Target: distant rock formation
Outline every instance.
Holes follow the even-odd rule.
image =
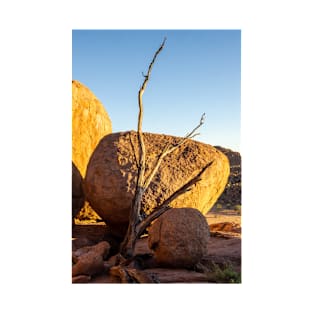
[[[228,181],[225,189],[216,203],[215,206],[219,205],[225,208],[233,208],[236,206],[241,206],[241,156],[239,152],[231,151],[233,150],[225,148],[218,146],[214,147],[219,150],[225,154],[229,160],[230,164],[230,173]]]
[[[236,152],[230,149],[219,146],[213,146],[217,149],[222,152],[228,157],[230,164],[230,166],[241,166],[241,156],[239,152]]]
[[[112,229],[116,234],[124,234],[128,224],[129,214],[135,191],[138,167],[137,166],[139,158],[137,133],[132,131],[108,134],[99,143],[90,159],[87,169],[85,180],[85,189],[86,197],[92,207]],[[144,210],[148,213],[191,179],[210,161],[215,161],[202,175],[202,180],[192,187],[192,191],[185,193],[172,202],[172,207],[194,207],[204,214],[208,212],[225,188],[228,178],[230,169],[227,157],[212,146],[189,139],[185,144],[165,157],[144,196],[143,201]],[[173,143],[179,141],[178,137],[156,134],[144,133],[147,154],[146,173],[152,170],[158,156],[168,142]]]
[[[100,139],[107,134],[112,133],[112,128],[111,121],[103,105],[89,89],[81,83],[73,79],[72,84],[72,160],[75,164],[83,177],[85,176],[86,168],[90,157]]]
[[[170,209],[158,218],[149,229],[149,248],[154,251],[154,256],[158,264],[162,266],[173,267],[191,267],[198,263],[206,255],[210,232],[209,227],[205,218],[198,210],[191,208],[180,208],[178,209]]]

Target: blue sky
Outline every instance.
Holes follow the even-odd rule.
[[[200,129],[200,134],[195,140],[240,151],[241,61],[241,30],[72,30],[72,78],[81,82],[89,88],[104,105],[112,121],[113,132],[135,130],[137,126],[138,106],[137,94],[143,80],[142,72],[146,73],[153,56],[165,37],[167,38],[164,48],[155,62],[147,87],[143,96],[144,113],[143,124],[143,131],[155,133],[160,133],[178,136],[183,136],[197,125],[202,114],[206,113],[205,123]]]

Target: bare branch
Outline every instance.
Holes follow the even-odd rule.
[[[142,97],[149,79],[153,65],[158,55],[162,50],[164,46],[166,40],[166,36],[161,45],[157,51],[156,51],[152,60],[149,66],[148,71],[146,75],[143,75],[145,78],[143,83],[138,93],[139,112],[138,119],[138,140],[140,144],[140,165],[138,175],[137,187],[142,186],[144,185],[145,163],[145,158],[146,154],[144,141],[142,132],[142,128],[143,108]]]
[[[145,90],[148,80],[149,80],[153,65],[158,55],[162,50],[164,46],[166,39],[166,37],[165,37],[161,45],[157,51],[156,51],[152,60],[149,66],[148,71],[146,75],[142,74],[145,78],[145,79],[139,91],[138,96],[139,109],[140,109],[139,113],[138,122],[138,131],[141,131],[142,125],[143,108],[142,103],[142,96]]]
[[[129,275],[126,270],[122,266],[118,265],[110,268],[110,273],[111,275],[119,277],[121,279],[121,283],[131,283],[132,281],[131,277]]]
[[[184,138],[190,138],[194,134],[196,130],[200,128],[204,123],[205,117],[205,113],[202,114],[199,124],[190,132],[191,133],[186,134]]]
[[[136,227],[136,234],[137,234],[136,238],[139,238],[140,236],[144,231],[151,223],[153,221],[169,209],[169,204],[173,201],[179,196],[190,190],[192,186],[201,180],[201,176],[205,171],[208,168],[212,165],[213,161],[210,161],[206,166],[201,169],[201,170],[195,177],[188,181],[188,182],[175,192],[168,198],[159,206],[153,209],[153,212],[144,220]]]
[[[164,148],[152,170],[150,174],[147,178],[143,185],[144,191],[148,188],[161,163],[165,156],[172,152],[187,141],[187,139],[190,139],[194,137],[199,134],[194,134],[196,130],[200,128],[204,122],[205,113],[203,113],[200,120],[199,124],[190,132],[177,143],[172,145],[172,146],[168,143]]]
[[[154,283],[158,282],[158,281],[148,274],[143,271],[137,270],[139,269],[130,268],[126,268],[126,271],[127,273],[133,281],[133,282],[138,283]]]

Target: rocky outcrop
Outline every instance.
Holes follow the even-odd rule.
[[[90,159],[85,179],[85,191],[87,199],[92,207],[111,228],[115,234],[124,234],[128,224],[129,213],[135,190],[138,170],[139,150],[136,131],[108,134],[99,143]],[[202,180],[192,187],[191,191],[182,195],[172,202],[172,207],[194,207],[204,214],[208,212],[225,188],[229,173],[229,163],[227,157],[212,146],[189,139],[185,144],[165,157],[158,171],[146,192],[143,199],[143,206],[146,213],[148,213],[186,183],[200,171],[208,162],[213,161],[212,165],[202,174]],[[159,155],[167,143],[176,143],[180,138],[166,135],[144,133],[147,159],[146,164],[146,174],[151,171]]]
[[[231,168],[233,166],[241,166],[241,156],[239,152],[234,151],[230,149],[219,146],[213,146],[217,149],[222,152],[228,157],[230,164]]]
[[[149,230],[149,248],[154,251],[154,257],[159,265],[171,267],[191,267],[198,263],[206,254],[210,234],[209,227],[204,216],[197,209],[187,208],[181,208],[177,209],[170,209],[158,218],[152,225]]]
[[[105,109],[101,103],[89,89],[80,82],[73,80],[72,83],[72,159],[83,177],[85,176],[86,168],[90,157],[100,139],[107,134],[112,132],[112,128],[111,121]]]
[[[229,160],[230,164],[230,173],[228,181],[224,191],[218,200],[215,206],[219,205],[224,208],[236,208],[236,206],[241,206],[241,156],[239,152],[236,152],[229,149],[218,146],[215,147],[226,155]]]
[[[74,218],[82,207],[84,206],[85,199],[84,196],[82,184],[82,177],[79,171],[73,162],[72,163],[72,218],[74,221]]]

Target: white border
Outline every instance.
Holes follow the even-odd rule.
[[[312,282],[310,244],[305,241],[311,237],[311,180],[312,174],[311,133],[312,79],[311,12],[306,1],[289,2],[275,1],[215,1],[195,1],[187,5],[180,1],[159,1],[155,3],[144,1],[113,1],[105,3],[98,1],[53,2],[19,1],[1,6],[1,83],[2,87],[1,126],[1,164],[2,224],[1,228],[2,250],[1,264],[4,293],[1,305],[8,311],[54,312],[58,309],[77,312],[108,310],[131,311],[145,309],[155,313],[161,309],[192,311],[197,308],[222,312],[266,312],[290,310],[303,312],[312,307],[306,282]],[[222,29],[242,29],[242,135],[243,183],[243,283],[239,285],[155,285],[151,286],[73,285],[70,281],[70,242],[69,212],[64,213],[70,206],[70,183],[71,129],[70,125],[71,30],[76,28],[122,29],[147,28]]]

